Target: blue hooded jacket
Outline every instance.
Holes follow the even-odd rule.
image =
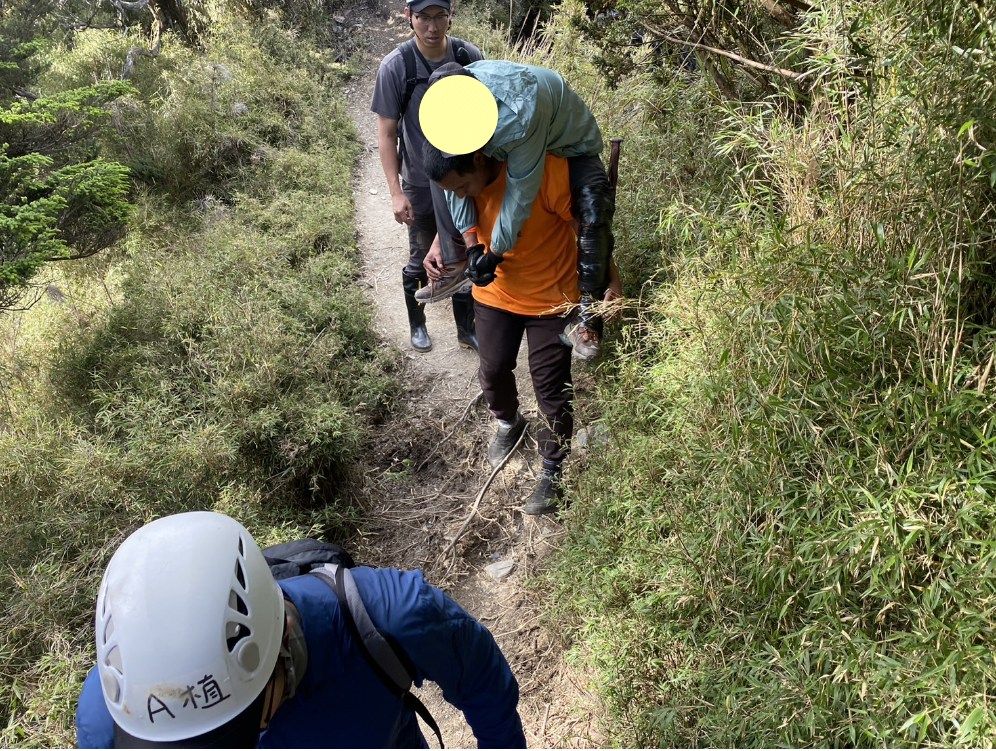
[[[481,748],[525,748],[525,737],[517,711],[518,685],[490,632],[440,590],[427,584],[419,571],[405,572],[392,569],[359,567],[351,569],[358,590],[374,624],[383,635],[393,638],[410,661],[417,687],[426,679],[437,682],[448,702],[462,710]],[[285,595],[298,609],[308,651],[308,666],[294,696],[283,703],[259,740],[259,748],[282,747],[423,748],[428,747],[413,713],[380,682],[352,639],[330,586],[315,576],[300,576],[278,582]],[[86,678],[76,713],[77,741],[79,748],[112,748],[115,728],[103,698],[97,671],[94,667]]]

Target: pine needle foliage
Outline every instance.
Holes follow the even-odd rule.
[[[97,145],[99,131],[108,118],[108,104],[133,90],[125,81],[104,81],[44,95],[26,88],[34,82],[43,45],[37,40],[20,40],[11,30],[11,20],[0,16],[0,49],[5,59],[0,70],[0,311],[8,307],[21,297],[41,267],[49,262],[90,256],[112,245],[123,233],[130,212],[128,170],[124,165],[101,157]]]

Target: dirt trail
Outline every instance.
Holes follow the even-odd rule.
[[[476,353],[458,348],[450,303],[428,305],[426,317],[435,348],[427,354],[414,353],[409,346],[407,320],[400,279],[408,248],[406,229],[393,220],[390,199],[378,157],[374,116],[369,110],[376,68],[381,57],[409,35],[407,24],[399,9],[373,6],[355,17],[365,45],[360,76],[347,85],[348,107],[364,147],[354,185],[360,248],[364,257],[363,275],[376,309],[376,325],[383,338],[404,352],[402,375],[407,385],[405,406],[382,429],[375,450],[376,471],[368,478],[365,497],[370,499],[357,557],[370,564],[422,569],[430,581],[444,588],[491,630],[510,662],[520,684],[520,709],[530,747],[588,747],[602,745],[594,730],[595,701],[582,686],[586,680],[564,664],[563,645],[540,619],[540,604],[524,585],[564,531],[554,519],[525,517],[516,510],[532,487],[537,460],[534,442],[528,442],[497,475],[455,546],[451,542],[470,516],[472,503],[492,471],[483,454],[495,426],[478,396]],[[445,702],[434,686],[427,686],[420,695],[440,724],[447,747],[475,747],[475,740],[462,715]],[[535,405],[528,375],[518,374],[524,413],[535,421]],[[515,565],[510,575],[496,580],[485,568],[501,562]]]

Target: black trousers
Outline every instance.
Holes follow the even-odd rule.
[[[404,269],[404,274],[411,277],[424,278],[425,271],[422,264],[436,234],[439,233],[444,264],[449,264],[466,259],[466,249],[461,235],[455,228],[441,188],[435,183],[425,186],[416,186],[403,181],[402,188],[412,207],[414,216],[413,223],[408,228],[410,254],[408,262]]]
[[[547,464],[559,464],[568,456],[573,428],[573,387],[571,375],[571,350],[559,340],[568,319],[555,316],[523,316],[474,303],[480,358],[479,381],[493,415],[500,420],[512,421],[520,407],[514,374],[523,333],[527,336],[529,370],[540,411],[545,419],[538,436],[539,452]]]

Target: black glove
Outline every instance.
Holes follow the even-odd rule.
[[[476,286],[485,286],[491,283],[496,277],[495,271],[498,264],[503,260],[503,256],[492,253],[486,253],[484,244],[479,243],[467,248],[467,263],[466,275]]]

